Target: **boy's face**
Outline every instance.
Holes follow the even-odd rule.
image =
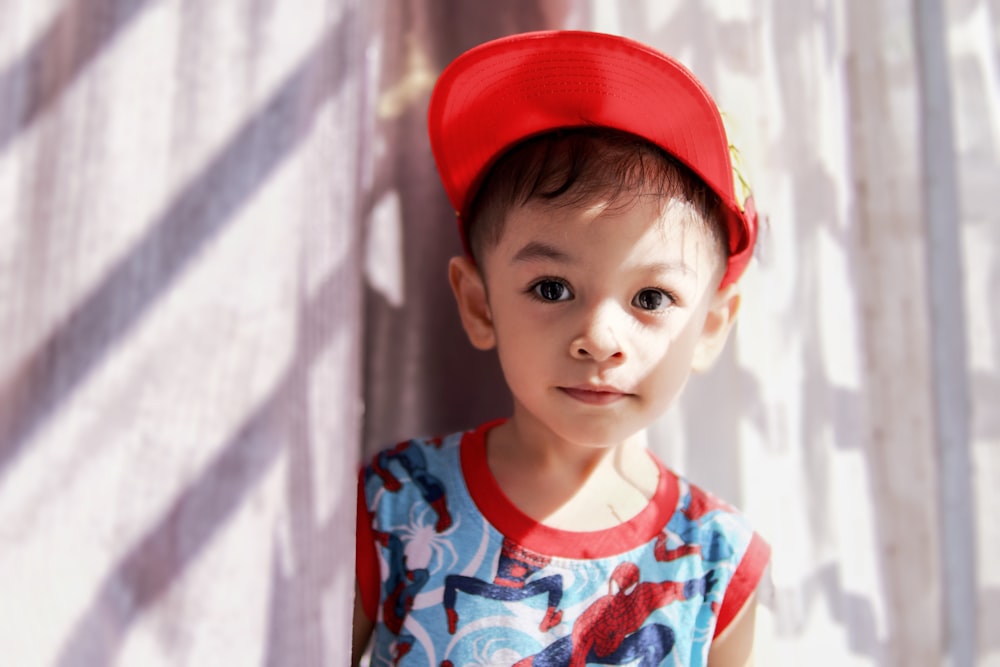
[[[694,369],[709,365],[722,346],[740,300],[735,288],[716,290],[725,264],[710,233],[691,211],[675,201],[662,210],[655,197],[639,197],[633,205],[622,208],[552,206],[534,201],[510,211],[499,243],[481,260],[485,285],[468,260],[453,260],[452,280],[466,329],[477,348],[497,347],[502,369],[515,401],[514,421],[542,436],[590,446],[613,446],[641,430],[668,408]]]

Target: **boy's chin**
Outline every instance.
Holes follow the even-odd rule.
[[[520,402],[515,395],[513,415],[509,421],[518,437],[529,438],[540,444],[547,442],[568,444],[585,448],[612,448],[637,438],[645,442],[645,431],[655,418],[647,405],[643,405],[638,397],[630,396],[622,401],[605,406],[577,404],[565,397],[554,402],[546,401],[532,405]]]

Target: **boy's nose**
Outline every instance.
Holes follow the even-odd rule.
[[[573,358],[601,362],[610,360],[623,361],[625,356],[619,337],[616,333],[616,326],[613,313],[608,313],[606,308],[595,313],[587,320],[581,333],[572,340],[570,353]]]

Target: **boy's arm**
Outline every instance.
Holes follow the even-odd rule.
[[[353,621],[352,652],[351,661],[352,667],[357,667],[370,639],[374,624],[368,617],[364,610],[361,595],[360,588],[356,583],[355,590]]]
[[[753,655],[755,626],[755,616],[757,600],[755,592],[747,600],[737,615],[718,637],[714,639],[709,652],[708,667],[752,667],[754,663]]]
[[[372,519],[367,507],[364,491],[364,472],[361,471],[358,478],[356,511],[355,560],[355,584],[352,644],[352,667],[357,666],[369,643],[374,627],[374,619],[377,615],[377,605],[379,581],[377,560],[372,529]]]

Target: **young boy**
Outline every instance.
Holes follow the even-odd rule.
[[[441,75],[430,102],[429,131],[441,178],[456,211],[467,256],[452,258],[448,272],[464,327],[475,348],[496,350],[515,405],[512,416],[443,438],[411,440],[378,454],[362,472],[359,493],[354,662],[373,634],[372,665],[745,665],[751,663],[755,593],[770,550],[735,510],[671,472],[645,448],[644,429],[673,403],[692,370],[708,369],[724,344],[739,307],[738,279],[750,258],[756,235],[756,215],[736,194],[728,143],[716,105],[698,81],[682,66],[648,47],[620,37],[584,32],[546,32],[513,36],[482,45],[457,58]]]

